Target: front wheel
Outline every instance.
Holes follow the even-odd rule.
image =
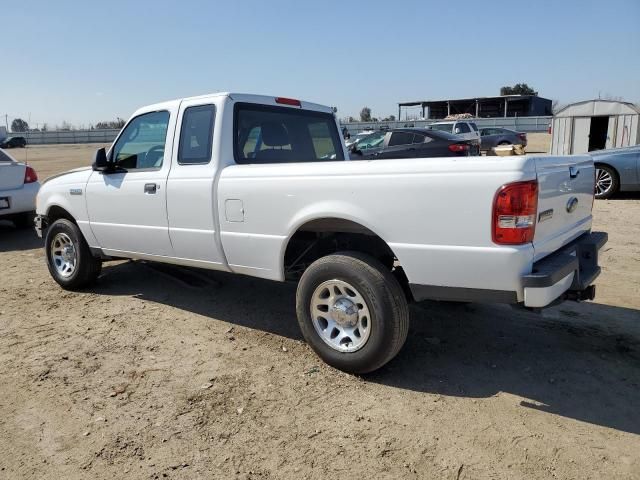
[[[349,373],[362,374],[376,370],[391,360],[399,351],[407,338],[409,323],[409,310],[407,300],[397,279],[378,260],[358,252],[343,252],[320,258],[305,271],[299,283],[296,298],[297,318],[305,340],[324,361],[334,367]]]
[[[48,228],[45,243],[45,247],[49,272],[56,282],[65,289],[74,290],[88,286],[96,280],[101,271],[101,260],[93,256],[80,230],[76,224],[66,219],[58,219]]]

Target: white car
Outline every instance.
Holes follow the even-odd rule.
[[[477,151],[473,154],[480,155],[481,136],[477,126],[474,121],[462,120],[453,120],[451,121],[444,121],[428,124],[426,128],[442,131],[456,135],[465,140],[473,141],[477,146]]]
[[[33,218],[35,211],[35,200],[40,186],[36,172],[31,166],[18,162],[5,151],[0,148],[0,220],[12,220],[17,227],[27,227],[33,225]]]
[[[406,339],[409,322],[408,302],[426,299],[495,302],[537,308],[565,300],[593,299],[595,291],[592,283],[599,273],[598,251],[607,240],[606,233],[591,233],[595,165],[589,156],[521,156],[507,162],[497,157],[414,158],[350,162],[332,108],[288,98],[222,93],[153,104],[136,111],[108,151],[98,149],[93,167],[47,179],[38,196],[36,230],[44,237],[47,266],[54,280],[67,290],[86,287],[98,278],[103,260],[127,258],[178,264],[297,283],[296,307],[299,325],[307,342],[328,363],[347,372],[365,373],[377,369],[394,357]]]

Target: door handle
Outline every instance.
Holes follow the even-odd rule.
[[[571,166],[570,165],[569,172],[570,174],[570,178],[576,178],[580,172],[581,171],[577,168],[579,167]]]
[[[144,185],[144,193],[147,194],[155,194],[159,188],[159,187],[157,184],[153,183],[148,183]]]

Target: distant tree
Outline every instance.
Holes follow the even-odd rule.
[[[57,128],[57,130],[64,131],[69,131],[73,130],[72,125],[65,121],[63,121],[61,125]]]
[[[363,107],[360,113],[360,120],[363,122],[370,122],[372,119],[371,114],[371,110],[370,108],[365,106],[366,107]]]
[[[11,126],[11,131],[14,132],[25,132],[29,130],[29,126],[27,122],[22,119],[18,118],[16,118],[12,121]]]
[[[349,116],[347,119],[347,122],[352,123],[356,122],[357,121],[353,116]]]
[[[44,123],[41,128],[41,131],[45,132],[48,131],[48,127],[47,123]]]
[[[503,86],[500,90],[500,96],[509,95],[537,95],[537,92],[533,88],[529,86],[525,83],[519,83],[513,86]]]
[[[95,129],[121,129],[125,124],[125,120],[122,119],[118,117],[115,121],[105,121],[99,122],[95,125]]]
[[[389,116],[382,119],[382,121],[395,121],[396,119],[394,115],[389,115]]]

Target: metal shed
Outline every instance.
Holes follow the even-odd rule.
[[[551,126],[552,139],[551,144],[551,154],[580,154],[595,150],[636,145],[640,143],[640,107],[631,103],[606,100],[589,100],[568,105],[555,114]]]

